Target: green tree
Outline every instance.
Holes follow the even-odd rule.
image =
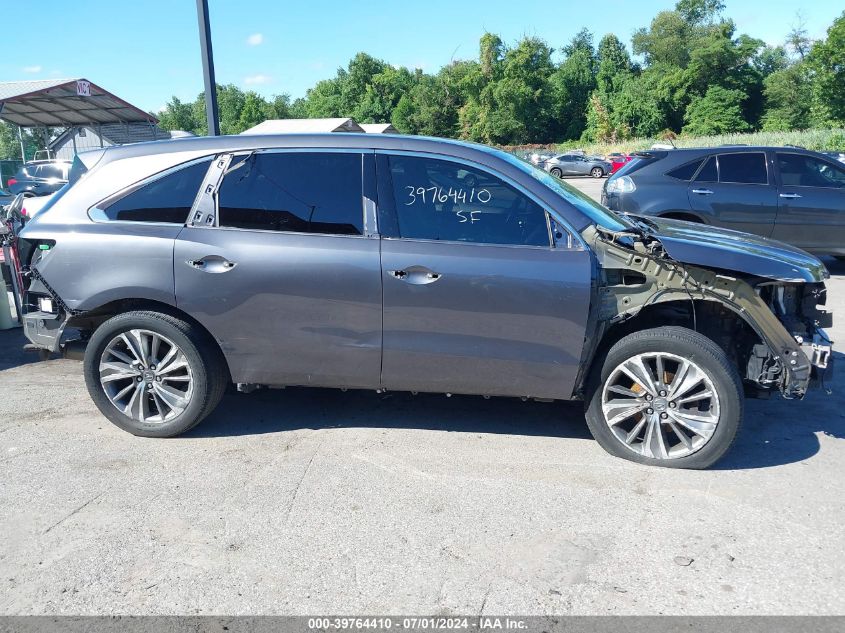
[[[826,38],[814,44],[808,56],[808,61],[813,72],[814,116],[820,124],[845,125],[845,12],[843,12],[828,29]]]
[[[631,75],[633,70],[631,60],[625,45],[613,34],[607,34],[600,40],[597,50],[597,67],[596,82],[599,93],[606,98],[618,92]]]
[[[553,121],[549,130],[551,138],[570,139],[579,139],[586,128],[588,106],[591,95],[596,86],[596,56],[590,32],[585,29],[576,35],[570,43],[563,48],[565,59],[552,74],[549,79],[551,94]]]
[[[194,116],[194,111],[190,103],[182,103],[177,97],[173,96],[162,111],[157,116],[161,128],[168,131],[175,130],[182,130],[196,133],[199,127]]]
[[[766,109],[763,119],[763,129],[769,131],[784,131],[805,129],[811,126],[812,82],[807,64],[801,61],[795,64],[772,73],[765,80],[765,91]]]
[[[268,119],[268,103],[259,95],[253,91],[247,91],[244,96],[243,106],[239,115],[237,125],[233,128],[231,133],[239,133],[256,125]]]
[[[703,97],[694,98],[687,110],[685,116],[686,124],[683,129],[684,133],[693,136],[701,136],[749,131],[750,127],[743,117],[742,106],[743,99],[747,96],[741,91],[727,89],[720,86],[711,86]]]

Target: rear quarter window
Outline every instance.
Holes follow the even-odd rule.
[[[150,222],[184,224],[192,207],[195,198],[207,171],[211,157],[176,169],[144,184],[113,202],[107,203],[98,210],[105,214],[105,219],[115,221]]]
[[[672,178],[683,181],[690,181],[704,161],[704,159],[699,159],[666,172],[666,175]]]

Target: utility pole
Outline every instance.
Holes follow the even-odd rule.
[[[207,0],[196,0],[204,78],[206,110],[208,126],[208,135],[213,136],[220,135],[216,89],[210,28],[208,6]]]

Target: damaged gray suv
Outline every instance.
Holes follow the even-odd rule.
[[[585,401],[587,424],[599,444],[614,455],[647,464],[688,468],[707,468],[729,449],[740,425],[745,394],[801,398],[830,363],[823,264],[801,250],[760,237],[669,220],[615,214],[541,170],[510,155],[480,145],[413,137],[336,134],[194,138],[110,148],[79,155],[71,171],[69,184],[18,234],[14,256],[26,335],[38,348],[83,358],[87,388],[100,411],[117,426],[140,436],[167,437],[186,432],[214,410],[230,382],[245,392],[261,386],[292,385]]]

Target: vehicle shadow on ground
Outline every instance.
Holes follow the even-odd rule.
[[[827,268],[831,275],[845,275],[845,260],[841,260],[830,257],[826,257],[828,258],[823,258],[823,262]]]
[[[7,330],[0,330],[0,370],[10,369],[19,366],[39,362],[41,357],[36,353],[24,351],[23,346],[28,342],[23,333],[23,328],[17,327]]]
[[[413,429],[469,433],[504,434],[557,438],[590,439],[581,402],[541,403],[508,398],[494,398],[486,400],[481,397],[399,393],[378,394],[370,391],[342,391],[327,389],[289,388],[284,390],[264,390],[249,394],[229,393],[215,412],[185,436],[194,438],[267,434],[299,429],[352,428]],[[826,386],[832,394],[816,389],[803,401],[785,401],[776,394],[769,400],[748,400],[742,428],[733,448],[715,467],[722,470],[738,470],[764,468],[803,461],[815,455],[820,449],[818,433],[845,440],[845,390],[842,385],[845,372],[841,368],[835,378],[828,376]],[[836,365],[845,367],[845,355],[837,353]]]
[[[453,432],[505,434],[589,439],[581,403],[571,402],[542,403],[511,398],[492,398],[487,400],[480,397],[456,395],[448,398],[443,394],[420,394],[416,396],[406,392],[378,394],[373,391],[349,391],[309,388],[289,388],[282,390],[263,390],[250,394],[228,393],[215,412],[184,437],[207,437],[264,434],[296,429],[349,428],[417,429]]]
[[[816,454],[820,449],[819,435],[845,440],[845,354],[834,352],[834,367],[826,373],[823,386],[812,390],[803,400],[786,401],[777,394],[773,394],[769,400],[747,400],[744,419],[734,447],[714,468],[722,470],[763,468],[802,461]]]

